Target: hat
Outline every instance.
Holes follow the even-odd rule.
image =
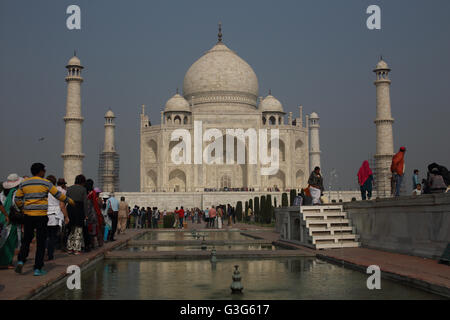
[[[100,190],[97,186],[95,189],[94,187],[94,191],[97,193],[101,193],[102,192],[101,189]]]
[[[3,182],[3,184],[2,185],[4,189],[10,189],[15,187],[19,185],[24,179],[20,177],[15,173],[8,175],[7,180],[8,181]]]
[[[406,151],[406,148],[405,147],[401,147],[400,150],[401,151]]]
[[[57,184],[58,186],[67,185],[67,184],[64,178],[60,178],[57,180]]]

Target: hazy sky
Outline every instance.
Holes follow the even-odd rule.
[[[4,180],[9,173],[28,174],[30,165],[38,161],[47,164],[47,173],[62,176],[62,160],[60,156],[64,147],[64,121],[66,97],[65,66],[75,49],[84,67],[82,93],[84,170],[87,177],[97,179],[98,157],[104,138],[104,115],[109,107],[116,113],[116,146],[121,158],[120,177],[122,191],[139,191],[139,116],[141,103],[146,105],[152,124],[158,124],[165,103],[182,84],[185,73],[194,62],[217,42],[217,23],[222,20],[224,43],[250,64],[258,77],[260,95],[266,95],[269,89],[283,104],[285,112],[291,111],[298,117],[298,105],[303,105],[305,113],[316,112],[320,115],[322,163],[327,188],[327,173],[333,168],[338,172],[338,188],[356,188],[356,173],[363,160],[375,152],[375,91],[373,70],[381,53],[391,68],[391,98],[396,151],[401,145],[407,146],[406,165],[409,184],[412,169],[417,168],[425,174],[426,165],[434,161],[450,167],[449,127],[450,113],[450,0],[418,1],[407,0],[387,1],[346,0],[336,1],[266,1],[193,0],[185,1],[80,1],[33,1],[1,0],[0,5],[0,147],[1,153],[0,180]],[[382,8],[382,29],[371,31],[366,28],[366,9],[373,3]],[[74,3],[81,7],[81,31],[68,30],[66,26],[66,7]]]

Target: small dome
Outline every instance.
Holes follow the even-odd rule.
[[[319,117],[317,113],[316,112],[312,112],[310,116],[310,119],[319,119]]]
[[[69,60],[67,65],[70,66],[81,66],[81,63],[78,57],[76,56],[74,56]]]
[[[263,112],[284,112],[283,109],[282,105],[280,101],[270,94],[268,96],[261,101],[260,110]]]
[[[115,118],[115,116],[111,109],[110,109],[106,112],[105,117],[106,118]]]
[[[389,69],[389,68],[387,64],[384,60],[380,60],[376,66],[375,70],[376,68],[376,70],[381,69]]]
[[[187,112],[191,112],[190,106],[188,102],[184,97],[177,93],[167,101],[165,107],[164,112],[176,111],[177,112],[182,111]]]

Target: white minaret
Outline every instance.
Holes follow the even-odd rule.
[[[81,76],[81,71],[83,68],[79,59],[74,55],[69,61],[66,67],[68,69],[68,73],[65,79],[67,83],[66,115],[64,119],[66,127],[65,130],[65,141],[64,152],[62,156],[64,164],[64,178],[69,186],[74,184],[75,177],[83,172],[83,159],[85,155],[82,152],[82,123],[84,119],[81,114],[81,84],[84,80]]]
[[[115,129],[115,125],[114,121],[115,117],[114,113],[110,110],[108,110],[105,115],[105,125],[104,123],[105,130],[105,134],[103,154],[104,168],[102,175],[103,175],[103,183],[102,187],[104,192],[115,192],[115,183],[116,177],[115,168],[114,164],[116,151],[115,148],[115,138],[114,133]]]
[[[320,152],[319,131],[319,119],[318,113],[314,112],[310,115],[309,120],[310,143],[309,145],[310,147],[309,153],[310,161],[310,172],[312,172],[316,166],[320,168],[320,158],[321,150]]]
[[[393,143],[393,128],[392,128],[394,120],[391,115],[390,92],[390,86],[391,82],[389,78],[389,74],[390,70],[386,62],[381,58],[373,72],[374,71],[376,75],[376,79],[374,83],[376,87],[376,117],[375,121],[376,127],[376,150],[375,159],[376,189],[378,197],[385,197],[390,195],[390,166],[394,152]]]

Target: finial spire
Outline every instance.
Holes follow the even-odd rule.
[[[219,22],[218,27],[219,27],[218,40],[219,43],[222,42],[222,24],[223,23]]]
[[[179,92],[179,88],[176,88],[176,94],[180,93]]]
[[[76,50],[74,50],[74,56],[76,56]]]
[[[381,54],[380,56],[380,60],[383,60],[383,56]]]
[[[269,95],[271,95],[271,89],[269,89]]]

